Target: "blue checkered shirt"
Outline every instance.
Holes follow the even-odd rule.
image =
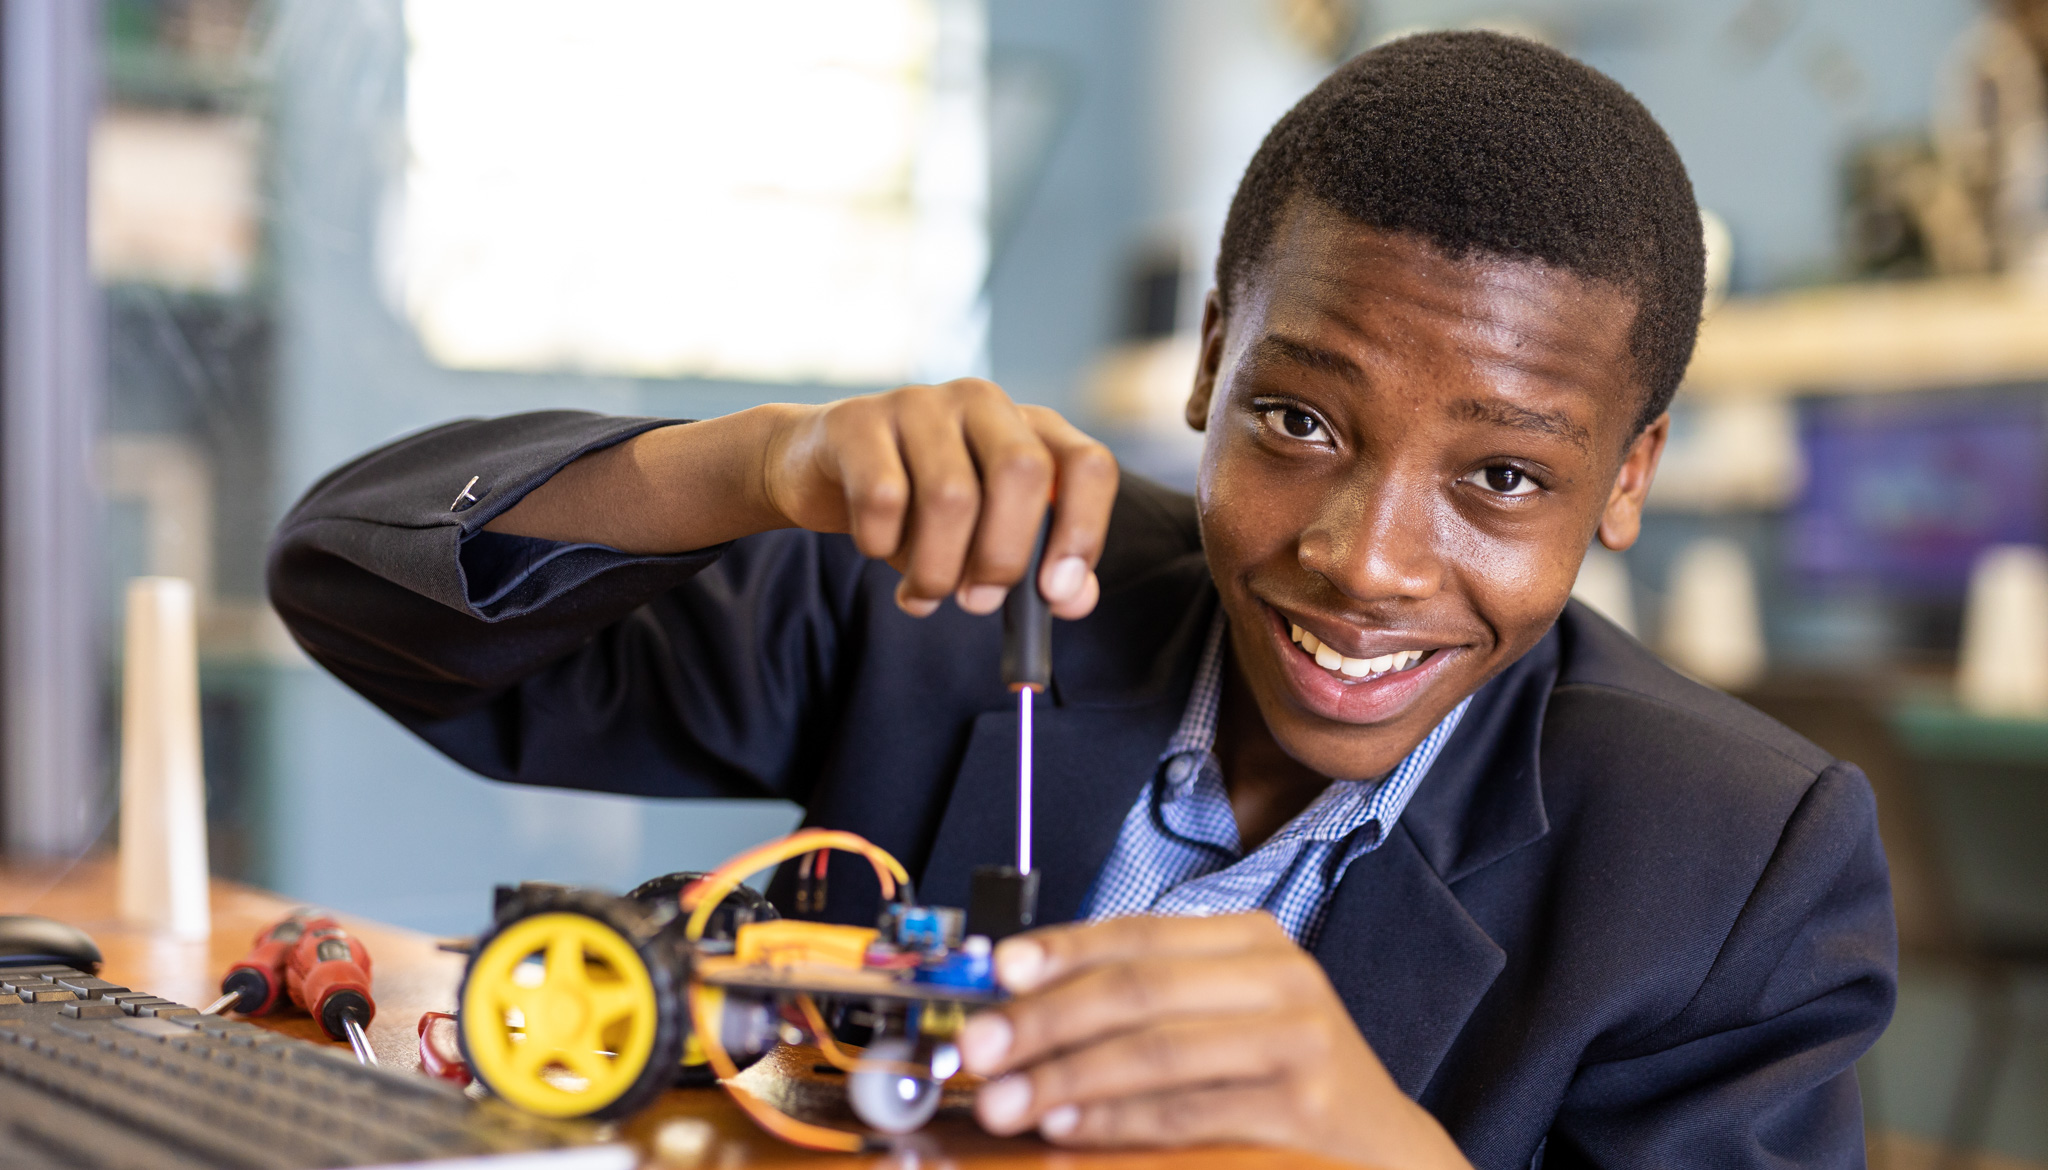
[[[1140,914],[1203,916],[1267,909],[1298,944],[1311,948],[1319,936],[1331,895],[1351,862],[1380,845],[1470,705],[1469,697],[1452,710],[1396,768],[1376,781],[1333,781],[1316,800],[1249,855],[1244,855],[1214,743],[1221,691],[1225,620],[1220,612],[1212,626],[1182,721],[1159,760],[1158,771],[1127,814],[1115,846],[1082,907],[1082,918],[1093,920]]]

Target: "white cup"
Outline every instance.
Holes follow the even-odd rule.
[[[194,591],[189,581],[180,578],[147,577],[131,580],[127,593],[121,753],[121,812],[119,862],[119,912],[124,922],[188,939],[203,939],[210,934],[208,851],[201,747]]]
[[[1977,714],[1996,717],[2048,718],[2048,550],[2029,545],[1997,545],[1983,551],[1973,568],[1965,610],[1957,682],[1958,698],[1965,709]]]
[[[1710,685],[1730,690],[1745,688],[1761,679],[1766,666],[1765,643],[1754,575],[1748,556],[1739,544],[1723,538],[1702,538],[1684,548],[1672,567],[1662,631],[1665,655],[1672,664]]]

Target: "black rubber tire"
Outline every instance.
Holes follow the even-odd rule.
[[[779,918],[779,913],[765,897],[751,887],[742,884],[726,895],[707,921],[705,938],[729,940],[735,938],[737,921],[766,921]],[[626,896],[644,906],[665,922],[679,912],[678,897],[683,887],[710,875],[700,871],[677,871],[644,881]]]
[[[627,896],[642,905],[658,920],[664,921],[663,934],[669,937],[678,954],[688,956],[690,947],[683,937],[684,920],[679,912],[678,895],[685,886],[709,875],[701,871],[678,871],[652,878],[631,890]],[[705,938],[731,941],[736,935],[736,921],[758,922],[778,919],[781,915],[765,897],[751,887],[742,884],[726,895],[706,923]],[[684,1064],[679,1057],[674,1083],[678,1087],[709,1087],[718,1083],[717,1075],[706,1063]],[[742,1070],[761,1060],[761,1055],[734,1055],[735,1066]],[[692,1025],[686,1003],[681,1000],[685,1045]]]
[[[498,935],[520,921],[544,913],[570,913],[596,920],[627,940],[646,967],[655,999],[656,1029],[648,1059],[628,1089],[606,1105],[580,1116],[601,1119],[624,1117],[640,1110],[673,1083],[673,1070],[679,1066],[688,1029],[688,1009],[683,1001],[687,962],[684,952],[642,904],[597,890],[563,887],[526,887],[499,908],[493,928],[477,940],[465,968],[456,1003],[466,1005],[470,978],[477,960]],[[480,1084],[492,1088],[469,1051],[466,1030],[458,1024],[456,1031],[463,1058]]]

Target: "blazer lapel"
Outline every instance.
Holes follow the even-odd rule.
[[[1331,902],[1325,926],[1314,952],[1364,1035],[1405,1094],[1418,1097],[1478,1003],[1505,965],[1505,952],[1472,920],[1405,831],[1397,828],[1381,847],[1359,858],[1348,869]]]

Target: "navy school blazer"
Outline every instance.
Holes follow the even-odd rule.
[[[1478,1167],[1862,1166],[1864,1140],[1853,1063],[1887,1024],[1895,1000],[1896,937],[1872,794],[1862,774],[1740,702],[1678,676],[1625,634],[1574,602],[1535,649],[1488,684],[1383,846],[1353,863],[1336,890],[1315,956],[1400,1088],[1433,1112]],[[665,422],[550,412],[456,423],[403,439],[330,473],[287,516],[272,548],[268,583],[276,608],[309,654],[416,734],[476,772],[499,780],[661,797],[785,797],[806,806],[806,823],[856,831],[901,857],[931,902],[963,904],[972,867],[1013,857],[1016,711],[998,677],[999,621],[947,608],[918,622],[892,604],[896,574],[839,537],[780,530],[685,556],[643,556],[487,535],[464,557],[464,541],[570,460]],[[1053,687],[1038,709],[1035,813],[1043,921],[1072,919],[1181,716],[1216,598],[1187,496],[1126,478],[1101,565],[1102,603],[1088,619],[1055,625]],[[865,867],[833,866],[830,905],[842,920],[870,918],[877,894]]]

